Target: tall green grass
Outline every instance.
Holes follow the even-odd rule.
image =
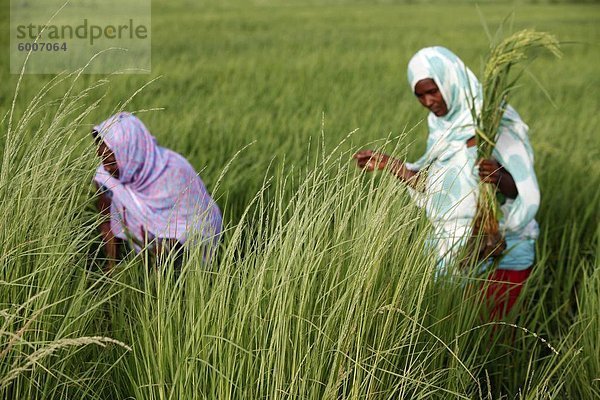
[[[480,280],[465,277],[433,280],[435,260],[425,252],[426,220],[394,178],[369,177],[347,166],[352,153],[338,148],[319,147],[306,169],[289,173],[284,163],[278,173],[266,171],[264,185],[236,224],[229,224],[218,260],[207,266],[200,251],[190,253],[179,276],[169,263],[156,272],[143,255],[128,257],[110,278],[94,272],[93,227],[98,223],[85,206],[90,201],[84,191],[72,191],[73,181],[84,187],[92,169],[90,155],[76,156],[66,151],[79,141],[73,134],[82,128],[76,123],[55,124],[65,130],[43,126],[26,143],[21,163],[4,162],[20,174],[3,182],[4,240],[10,250],[3,263],[5,319],[3,334],[9,339],[2,352],[4,394],[17,398],[280,398],[294,397],[317,398],[405,397],[416,398],[484,398],[510,392],[528,398],[560,397],[574,362],[590,357],[575,347],[586,340],[590,321],[580,320],[578,328],[549,343],[534,332],[547,321],[537,318],[522,325],[488,323],[479,294]],[[27,135],[26,123],[13,133]],[[515,376],[507,380],[506,369],[511,367]],[[597,290],[592,279],[585,290]],[[593,362],[584,371],[593,374]],[[23,236],[38,240],[21,242]],[[49,119],[60,122],[59,113]],[[541,307],[529,304],[528,311]]]
[[[28,108],[17,119],[10,109],[2,122],[3,152],[0,176],[1,254],[0,307],[1,311],[0,390],[6,398],[61,398],[94,393],[107,383],[98,378],[106,372],[98,353],[87,347],[128,349],[127,345],[106,336],[101,328],[101,309],[109,298],[101,294],[106,282],[105,278],[92,275],[87,269],[87,255],[92,252],[96,217],[87,210],[86,205],[89,201],[88,191],[74,188],[87,188],[93,163],[91,157],[82,157],[76,146],[83,139],[77,134],[81,129],[81,121],[95,105],[87,105],[86,98],[93,89],[73,93],[71,83],[76,76],[62,76],[52,81],[33,98]],[[47,98],[51,86],[59,86],[67,92],[60,98]]]

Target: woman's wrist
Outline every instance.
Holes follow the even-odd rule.
[[[381,171],[386,169],[391,160],[393,160],[390,156],[386,154],[381,153],[377,155],[377,170]]]
[[[403,181],[407,182],[409,180],[414,177],[415,173],[407,169],[405,163],[402,161],[397,159],[393,159],[390,163],[390,171],[397,177]]]
[[[403,179],[403,177],[404,163],[401,161],[397,159],[390,158],[389,162],[388,163],[388,167],[391,173],[398,177],[398,178]]]

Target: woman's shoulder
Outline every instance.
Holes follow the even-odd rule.
[[[195,172],[194,168],[186,158],[182,155],[171,149],[163,148],[163,154],[167,160],[167,164],[169,168],[184,170],[188,170],[190,169]]]
[[[192,180],[200,180],[196,171],[189,161],[182,155],[170,149],[165,149],[164,154],[167,159],[166,166],[165,175],[171,179],[183,182],[189,182]]]

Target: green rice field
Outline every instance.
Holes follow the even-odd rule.
[[[177,1],[152,3],[152,72],[145,75],[9,75],[9,38],[1,34],[0,92],[0,398],[17,399],[600,399],[600,279],[599,256],[600,162],[599,117],[600,8],[598,3],[506,2],[476,2],[374,1]],[[528,28],[554,33],[562,43],[563,58],[541,54],[531,63],[511,101],[529,127],[542,199],[537,217],[541,230],[534,269],[520,298],[519,311],[503,320],[489,321],[478,293],[485,277],[470,275],[460,279],[433,280],[434,258],[422,250],[430,226],[401,183],[387,173],[366,174],[357,169],[351,155],[363,148],[380,148],[400,158],[415,159],[424,151],[427,134],[426,112],[412,94],[405,77],[408,60],[420,48],[438,44],[452,49],[479,77],[489,46],[483,19],[493,33],[513,13],[513,30]],[[216,260],[204,263],[201,250],[191,249],[178,276],[167,260],[157,272],[146,256],[129,254],[109,276],[103,273],[92,177],[98,162],[90,128],[122,108],[137,113],[161,144],[182,154],[192,163],[224,213],[225,230]],[[8,11],[0,16],[0,25],[8,31]]]

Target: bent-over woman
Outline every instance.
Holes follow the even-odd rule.
[[[98,146],[97,152],[102,161],[96,172],[94,180],[101,193],[98,202],[99,211],[109,218],[100,227],[108,260],[116,260],[119,243],[124,240],[132,243],[137,252],[147,246],[157,253],[180,248],[192,238],[198,238],[198,244],[213,248],[218,241],[222,223],[220,210],[206,189],[202,181],[185,158],[173,151],[157,145],[156,140],[138,118],[130,113],[122,112],[111,117],[94,128],[92,132]],[[109,269],[114,262],[109,262]]]

